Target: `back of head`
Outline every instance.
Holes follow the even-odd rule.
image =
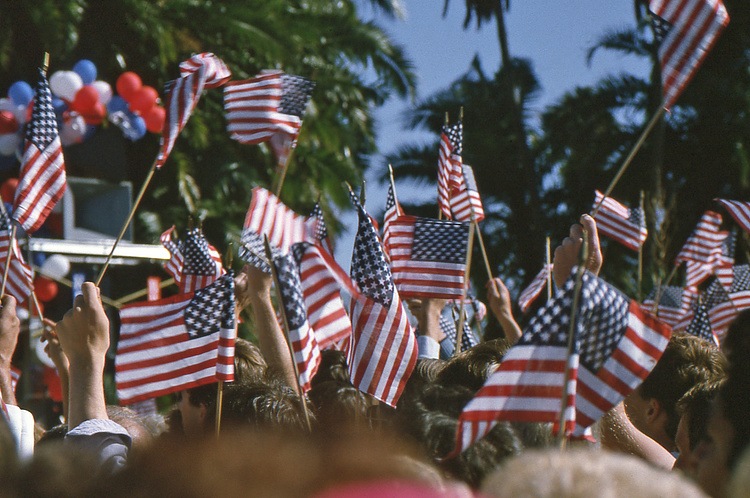
[[[264,430],[308,431],[301,399],[291,388],[277,384],[262,384],[228,384],[224,390],[222,406],[222,425]],[[213,426],[215,422],[215,411],[209,411],[207,423]]]
[[[316,384],[332,380],[334,381],[349,382],[349,376],[345,352],[329,349],[321,351],[321,359],[320,364],[315,376],[311,380],[311,384],[314,388]]]
[[[703,382],[696,385],[689,389],[682,398],[678,401],[677,406],[678,415],[686,417],[689,449],[694,450],[698,444],[705,435],[709,417],[711,413],[713,402],[723,382]]]
[[[482,387],[494,367],[501,362],[502,358],[511,345],[506,339],[496,339],[481,343],[452,357],[437,375],[436,381],[442,385],[462,385],[476,392]]]
[[[235,377],[235,382],[252,384],[261,382],[265,377],[267,368],[267,364],[259,348],[251,342],[241,338],[237,338],[235,342],[235,355],[234,359]]]
[[[125,407],[113,405],[107,405],[107,414],[110,419],[123,427],[131,437],[132,443],[132,448],[139,451],[152,443],[154,439],[154,436],[149,429],[143,422],[140,415],[132,409]]]
[[[368,410],[370,405],[365,395],[348,382],[330,380],[314,385],[307,394],[314,409],[317,422],[317,427],[325,431],[336,430],[344,426],[356,425],[366,427],[368,423]]]

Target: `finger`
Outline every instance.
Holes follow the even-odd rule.
[[[12,316],[16,314],[16,308],[17,300],[12,296],[7,294],[3,296],[1,301],[3,313],[7,313]]]
[[[588,236],[589,244],[591,249],[595,251],[599,251],[599,242],[598,231],[597,226],[595,220],[591,216],[587,214],[583,214],[580,220],[583,226],[583,230],[585,231]]]
[[[569,233],[569,237],[572,239],[582,239],[583,237],[583,227],[579,224],[575,224],[571,225]]]
[[[94,283],[90,282],[83,282],[81,289],[83,300],[86,305],[90,307],[95,303],[99,301],[99,290]]]

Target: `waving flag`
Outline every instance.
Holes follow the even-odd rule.
[[[726,199],[714,199],[726,208],[729,213],[739,226],[746,232],[750,232],[750,202],[746,202]]]
[[[291,253],[275,258],[273,262],[279,287],[289,342],[292,348],[300,389],[305,393],[311,388],[310,381],[317,371],[321,360],[320,350],[313,330],[309,323],[304,304],[300,278],[300,271],[294,254]]]
[[[541,271],[537,274],[531,282],[519,295],[518,302],[520,308],[522,312],[525,312],[533,302],[542,292],[545,287],[552,271],[552,264],[545,264]]]
[[[127,404],[218,381],[232,381],[234,377],[234,344],[236,336],[234,282],[232,272],[222,276],[209,286],[194,292],[154,301],[147,301],[123,306],[120,311],[121,327],[117,349],[115,378],[120,403]]]
[[[649,0],[649,8],[651,12],[661,71],[664,108],[670,108],[697,71],[720,34],[729,22],[729,16],[721,0]]]
[[[390,257],[392,251],[391,242],[391,225],[398,217],[404,214],[402,209],[397,201],[393,185],[389,185],[388,195],[387,196],[383,221],[383,247],[387,256]]]
[[[182,253],[179,248],[178,244],[173,240],[172,235],[175,229],[174,225],[161,234],[160,239],[163,246],[167,249],[170,254],[170,258],[164,265],[165,271],[170,274],[179,286],[181,279],[184,261]]]
[[[165,269],[174,279],[179,288],[181,293],[188,293],[210,285],[219,277],[225,273],[220,255],[216,249],[208,243],[199,228],[192,228],[187,231],[185,239],[176,243],[172,238],[174,226],[161,234],[161,241],[163,245],[170,253],[170,258],[165,264]]]
[[[355,239],[351,268],[351,274],[361,293],[353,297],[351,305],[352,333],[349,349],[349,370],[352,383],[360,390],[391,406],[395,406],[415,366],[418,354],[415,336],[388,267],[377,232],[355,194],[351,193],[352,201],[358,213],[358,229]]]
[[[647,237],[647,230],[643,210],[639,208],[629,208],[609,196],[604,198],[603,194],[597,190],[594,206],[602,204],[595,217],[599,233],[615,240],[633,251],[637,251],[641,248]]]
[[[469,228],[468,223],[446,220],[439,220],[403,215],[390,223],[389,234],[390,257],[394,283],[403,297],[439,298],[450,299],[462,296],[464,291]]]
[[[589,272],[584,273],[580,307],[576,314],[574,346],[571,356],[567,351],[568,333],[575,281],[575,270],[562,289],[533,318],[519,340],[505,355],[501,363],[473,399],[464,409],[460,417],[454,454],[458,454],[489,432],[498,420],[533,422],[557,422],[561,414],[565,367],[570,371],[567,387],[567,407],[564,417],[566,434],[581,433],[638,386],[649,373],[667,346],[672,330],[654,318],[634,302]]]
[[[306,220],[307,230],[311,240],[317,241],[317,243],[332,255],[333,251],[322,209],[319,202],[316,202],[313,210]]]
[[[721,215],[712,211],[706,211],[676,258],[676,264],[686,261],[687,286],[697,286],[707,278],[721,265],[729,259],[727,254],[729,246],[726,239],[730,236],[730,232],[718,230],[723,220]]]
[[[438,161],[438,203],[441,213],[448,219],[452,218],[451,205],[450,200],[454,189],[458,187],[461,180],[461,176],[463,129],[462,122],[459,122],[452,126],[444,125],[441,131]]]
[[[718,339],[712,328],[710,321],[709,314],[706,308],[703,304],[699,304],[695,309],[693,318],[689,325],[685,328],[685,333],[692,335],[705,340],[715,345],[719,345]]]
[[[5,213],[0,213],[0,260],[4,266],[8,256],[8,251],[12,251],[5,292],[13,296],[19,304],[25,302],[27,298],[31,295],[32,280],[33,274],[31,269],[24,261],[22,253],[16,239],[11,240],[11,230],[10,221]]]
[[[231,73],[223,61],[211,53],[201,53],[194,56],[180,64],[181,77],[171,81],[165,85],[165,101],[166,117],[160,143],[160,147],[155,166],[160,169],[166,161],[174,146],[177,137],[185,126],[196,106],[204,89],[215,88],[225,84],[231,78]]]
[[[61,142],[58,134],[56,117],[52,103],[52,94],[44,71],[39,68],[39,80],[36,90],[31,119],[26,128],[25,146],[20,168],[19,181],[14,197],[12,217],[29,235],[39,229],[56,204],[62,197],[66,188],[66,175]]]
[[[661,289],[654,289],[650,294],[643,302],[643,306],[647,309],[651,310],[654,308],[657,292],[661,293],[656,313],[659,319],[665,323],[673,327],[680,321],[686,310],[683,301],[683,288],[676,286],[668,286]]]
[[[451,302],[446,305],[450,310],[450,317],[446,317],[441,314],[439,321],[440,330],[446,335],[445,339],[441,343],[441,350],[449,349],[451,354],[445,354],[448,358],[452,356],[454,352],[457,339],[457,323],[459,310],[455,302]],[[467,318],[463,324],[463,330],[461,342],[461,351],[465,351],[479,344],[479,342],[469,324],[469,320]]]
[[[477,187],[472,167],[463,164],[461,168],[462,173],[457,187],[453,190],[450,202],[454,220],[461,221],[479,222],[484,219],[485,215],[481,199]]]

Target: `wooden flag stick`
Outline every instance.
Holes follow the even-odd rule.
[[[215,417],[215,434],[217,437],[220,435],[221,425],[222,412],[223,398],[223,394],[224,382],[220,380],[218,381],[217,390],[216,408]]]
[[[144,195],[146,190],[152,179],[157,168],[157,160],[155,160],[152,165],[146,177],[136,198],[129,214],[118,236],[114,242],[110,252],[96,280],[95,285],[99,287],[103,277],[111,261],[116,248],[123,237],[134,217],[136,211]]]
[[[640,303],[642,300],[642,291],[643,269],[643,244],[640,243],[638,253],[638,262],[637,285],[637,299]],[[644,204],[644,200],[645,194],[642,189],[640,192],[640,208],[641,212],[645,217]]]
[[[8,242],[8,251],[6,257],[4,270],[3,272],[2,283],[0,287],[0,296],[3,296],[5,293],[6,285],[9,272],[10,265],[12,257],[13,248],[15,241],[17,230],[17,226],[14,224],[12,224],[10,238]]]
[[[471,223],[469,226],[469,235],[468,239],[466,263],[464,278],[464,286],[460,302],[459,319],[456,335],[456,343],[454,351],[454,356],[460,352],[463,334],[463,327],[465,319],[465,304],[469,279],[473,247],[474,232],[475,224]]]
[[[487,253],[485,247],[483,240],[483,237],[479,229],[478,224],[474,219],[473,212],[471,216],[472,220],[472,225],[476,226],[476,232],[477,238],[479,242],[480,248],[483,258],[484,264],[487,274],[489,280],[493,282],[493,276]]]
[[[281,309],[280,315],[282,319],[281,321],[284,328],[285,337],[293,368],[297,386],[297,390],[303,408],[303,412],[308,431],[312,432],[311,424],[308,411],[299,377],[299,370],[295,358],[294,352],[289,335],[289,327],[283,307],[283,298],[279,284],[277,271],[273,261],[273,257],[268,238],[265,234],[264,237],[264,244],[266,255],[268,259],[276,292],[278,304]]]
[[[282,189],[291,159],[293,154],[294,148],[290,148],[289,154],[287,156],[283,164],[279,165],[281,166],[279,174],[276,178],[275,182],[276,184],[274,191],[276,196],[279,197]]]
[[[394,177],[392,166],[390,163],[388,166],[389,172],[389,176],[391,188],[396,206],[399,206],[399,204],[395,186],[395,182]]]
[[[665,107],[660,107],[654,114],[639,138],[608,187],[604,193],[601,199],[594,208],[591,214],[592,217],[595,217],[604,201],[611,193],[633,159],[642,146],[645,140],[655,126],[666,111]]]
[[[547,300],[551,299],[552,295],[552,283],[551,260],[551,249],[550,238],[548,235],[546,238],[546,260],[547,276],[546,280],[547,284]]]

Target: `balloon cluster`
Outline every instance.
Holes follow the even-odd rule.
[[[60,138],[64,146],[83,142],[107,119],[120,128],[125,136],[132,141],[139,140],[149,131],[155,133],[161,132],[165,116],[165,109],[159,105],[159,94],[153,87],[142,84],[141,79],[136,73],[129,71],[119,75],[116,84],[117,96],[113,92],[112,86],[104,80],[97,80],[97,68],[91,60],[83,59],[75,63],[72,70],[60,70],[51,74],[49,82],[53,97],[53,106],[57,116]],[[23,125],[30,119],[34,90],[26,81],[15,81],[9,89],[7,98],[0,99],[0,156],[10,156],[18,153],[23,139],[22,135]]]

